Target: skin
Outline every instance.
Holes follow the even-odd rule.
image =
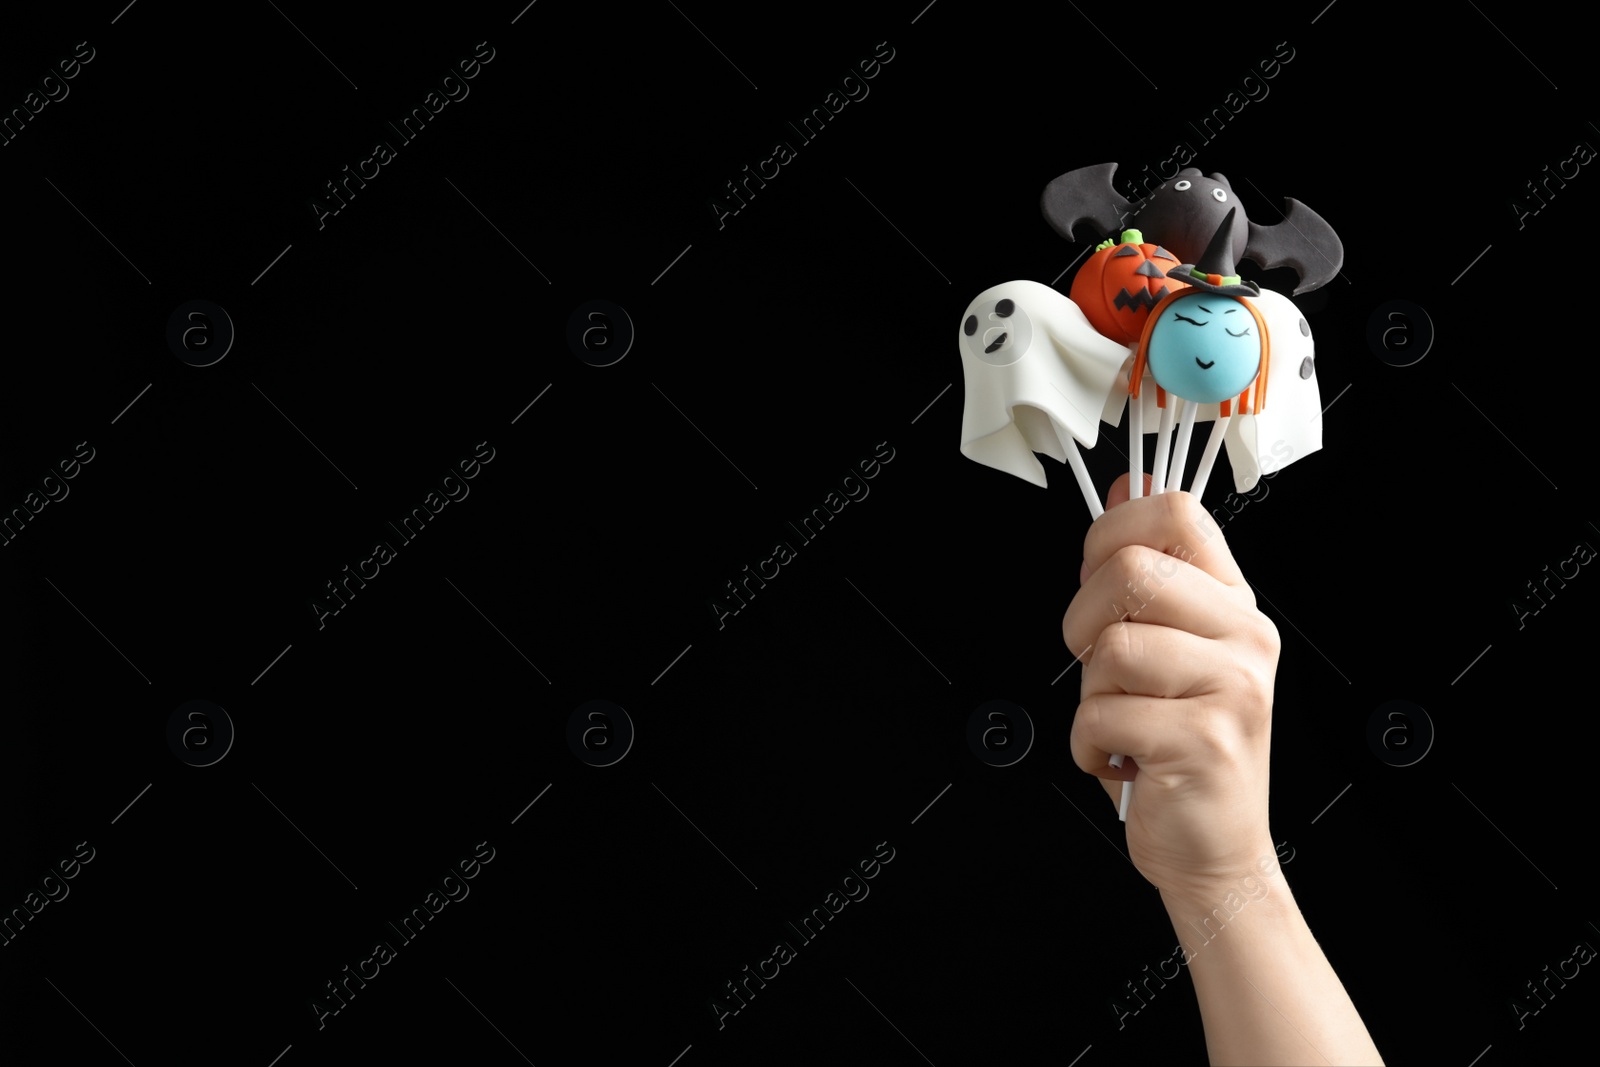
[[[1114,812],[1124,779],[1137,781],[1125,829],[1130,858],[1141,874],[1157,888],[1189,961],[1212,1064],[1382,1064],[1381,1058],[1346,991],[1310,932],[1276,861],[1267,815],[1273,683],[1281,644],[1275,625],[1256,608],[1254,595],[1213,520],[1193,496],[1178,491],[1129,501],[1127,474],[1109,492],[1106,511],[1087,532],[1080,588],[1062,621],[1066,645],[1083,663],[1082,694],[1070,738],[1074,761],[1100,780]],[[1193,925],[1220,907],[1227,922],[1208,939]],[[1108,766],[1112,752],[1127,754],[1123,769]]]

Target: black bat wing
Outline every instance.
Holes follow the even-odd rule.
[[[1337,275],[1342,266],[1344,255],[1342,242],[1331,226],[1315,211],[1292,198],[1286,200],[1287,212],[1282,222],[1265,226],[1252,221],[1248,225],[1248,245],[1242,255],[1265,269],[1288,265],[1301,279],[1293,295],[1321,287]]]
[[[1073,230],[1081,222],[1087,220],[1094,224],[1096,241],[1103,235],[1116,232],[1134,205],[1114,189],[1111,178],[1118,165],[1114,162],[1075,169],[1062,174],[1047,184],[1041,196],[1041,209],[1045,219],[1058,234],[1068,241],[1074,240]]]

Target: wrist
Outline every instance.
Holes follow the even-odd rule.
[[[1247,909],[1266,901],[1294,907],[1293,900],[1269,839],[1255,851],[1255,859],[1238,862],[1226,869],[1184,879],[1179,883],[1160,887],[1159,892],[1175,928],[1181,933],[1186,929],[1214,929]]]
[[[1308,926],[1275,861],[1268,860],[1230,886],[1225,883],[1161,893],[1182,949],[1182,961],[1192,978],[1204,1025],[1211,1063],[1330,1064],[1383,1064],[1348,994]]]

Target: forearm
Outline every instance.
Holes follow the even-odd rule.
[[[1382,1065],[1382,1060],[1350,998],[1307,925],[1275,861],[1269,877],[1247,882],[1246,887],[1267,890],[1257,898],[1235,887],[1224,887],[1211,894],[1161,894],[1184,950],[1203,1020],[1210,1060],[1213,1065]]]

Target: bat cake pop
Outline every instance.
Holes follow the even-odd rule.
[[[1061,175],[1047,184],[1041,196],[1041,210],[1048,224],[1070,242],[1075,226],[1088,220],[1100,234],[1112,233],[1124,225],[1136,225],[1186,262],[1195,262],[1227,213],[1236,254],[1267,269],[1287,265],[1300,279],[1295,295],[1323,286],[1339,272],[1343,262],[1343,244],[1334,230],[1320,215],[1295,199],[1286,199],[1281,221],[1267,226],[1248,219],[1225,174],[1203,175],[1196,167],[1185,168],[1141,202],[1129,201],[1112,186],[1116,162],[1079,168]]]

